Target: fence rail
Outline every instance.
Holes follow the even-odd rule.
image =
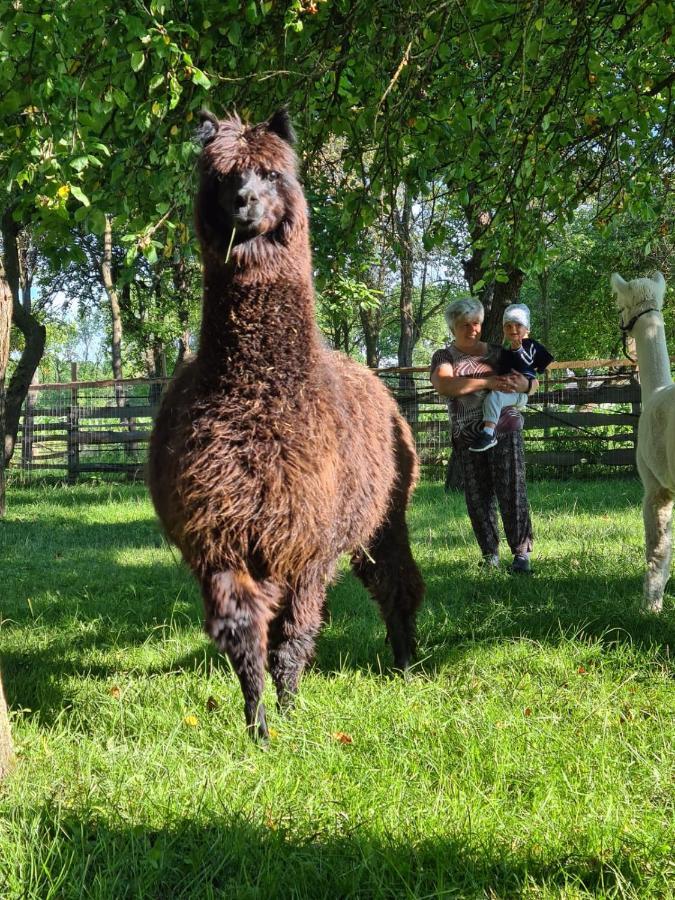
[[[94,474],[142,478],[152,426],[168,378],[55,383],[32,385],[23,407],[16,450],[7,474],[24,482],[45,474],[73,481]],[[525,433],[526,460],[532,474],[588,473],[634,466],[637,429],[640,411],[640,386],[636,365],[624,360],[585,360],[553,363],[525,411]],[[393,393],[412,428],[423,467],[431,477],[442,477],[450,454],[450,429],[446,402],[430,387],[427,367],[403,369],[382,369],[377,372]]]

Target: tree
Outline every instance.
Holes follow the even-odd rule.
[[[592,226],[593,210],[581,210],[576,219],[547,251],[549,262],[544,272],[529,277],[523,287],[523,300],[529,304],[533,313],[533,333],[541,335],[544,342],[553,349],[558,359],[582,359],[596,356],[612,358],[621,355],[621,336],[615,304],[609,286],[609,274],[619,270],[633,277],[659,269],[671,283],[673,271],[675,208],[672,198],[664,198],[663,211],[647,229],[643,221],[627,212],[616,217],[609,224]],[[667,336],[675,340],[675,316],[669,304],[665,304],[664,317]],[[546,296],[546,308],[541,302]]]
[[[13,747],[11,737],[11,732],[2,682],[1,673],[0,674],[0,782],[9,771],[13,758]]]
[[[337,200],[345,244],[354,243],[382,212],[382,198],[392,196],[402,184],[417,198],[439,182],[465,215],[469,238],[467,278],[488,308],[487,336],[498,326],[502,306],[516,296],[525,273],[543,268],[553,235],[574,217],[580,203],[602,196],[594,215],[609,221],[622,205],[641,218],[650,213],[663,159],[672,154],[672,3],[596,0],[571,5],[554,0],[526,4],[507,0],[469,0],[465,3],[429,5],[421,0],[250,2],[242,11],[238,2],[151,0],[146,4],[92,4],[85,0],[58,0],[47,8],[37,0],[4,5],[0,18],[0,179],[6,187],[5,201],[20,229],[48,232],[53,239],[76,224],[102,238],[109,216],[117,224],[119,241],[154,265],[169,241],[192,243],[187,223],[193,190],[191,130],[200,105],[262,114],[284,101],[292,108],[301,134],[304,159],[311,161],[329,141],[338,143],[344,179]]]
[[[0,434],[4,434],[5,398],[5,378],[9,353],[9,343],[12,308],[12,296],[2,263],[0,259]],[[2,682],[2,677],[0,672],[0,781],[4,777],[10,765],[13,754],[10,728]],[[4,455],[0,453],[0,518],[4,517],[5,511],[5,498]]]

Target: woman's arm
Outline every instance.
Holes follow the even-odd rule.
[[[450,397],[457,397],[483,390],[497,390],[523,392],[527,390],[528,383],[526,378],[520,374],[516,376],[525,383],[525,387],[519,388],[515,386],[513,375],[504,376],[490,375],[478,377],[455,376],[452,364],[448,363],[441,363],[431,372],[430,379],[433,386],[440,395]]]
[[[538,379],[534,378],[531,379],[520,373],[513,369],[510,374],[504,377],[509,387],[499,389],[517,393],[524,393],[528,395],[535,393],[538,389],[539,385]]]

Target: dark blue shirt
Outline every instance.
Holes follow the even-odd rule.
[[[537,373],[543,373],[547,367],[554,359],[551,353],[541,343],[529,338],[525,338],[520,348],[516,350],[510,348],[502,348],[497,363],[497,374],[507,374],[513,370],[532,378],[536,377]]]

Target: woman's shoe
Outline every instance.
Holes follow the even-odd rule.
[[[528,556],[519,555],[515,555],[509,571],[513,574],[524,574],[528,575],[531,574],[531,564]]]
[[[499,555],[495,553],[496,554],[485,554],[482,558],[479,563],[479,568],[483,571],[499,568]]]

